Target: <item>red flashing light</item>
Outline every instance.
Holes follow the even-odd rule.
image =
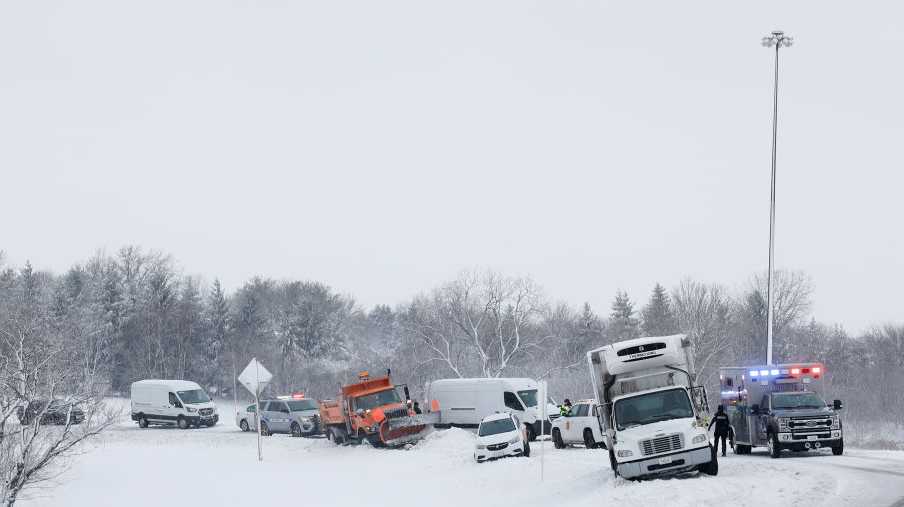
[[[295,399],[304,399],[304,392],[297,392],[292,394],[292,398]]]
[[[815,367],[811,369],[814,374],[820,374],[821,372],[821,368],[819,367]]]

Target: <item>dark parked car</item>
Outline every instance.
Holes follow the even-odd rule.
[[[61,425],[66,423],[67,413],[69,417],[70,424],[79,424],[84,420],[85,416],[83,411],[76,406],[70,408],[71,404],[64,400],[56,399],[49,402],[49,407],[47,400],[34,400],[28,403],[27,407],[21,405],[17,409],[17,416],[21,425],[27,425],[32,424],[37,417],[40,416],[40,424],[54,424]]]

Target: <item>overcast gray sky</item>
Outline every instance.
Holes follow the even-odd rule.
[[[643,301],[656,281],[671,287],[686,276],[742,288],[767,260],[773,53],[759,45],[760,37],[779,27],[795,37],[795,46],[782,52],[776,266],[807,271],[815,282],[815,317],[858,331],[873,323],[902,320],[900,288],[904,275],[902,176],[904,13],[896,2],[761,2],[291,1],[0,1],[0,246],[12,262],[61,271],[97,251],[134,243],[173,254],[185,272],[221,278],[231,290],[253,275],[321,280],[365,304],[397,303],[475,266],[534,277],[552,297],[574,303],[589,301],[604,314],[617,288]]]

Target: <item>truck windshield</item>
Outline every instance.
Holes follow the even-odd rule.
[[[631,397],[622,399],[615,402],[615,418],[618,430],[623,430],[632,427],[672,419],[689,418],[694,416],[687,394],[683,389],[671,389]]]
[[[537,392],[536,388],[531,390],[527,390],[517,391],[518,396],[524,403],[528,407],[537,407]]]
[[[182,402],[188,404],[193,404],[206,403],[210,401],[210,399],[204,391],[200,389],[193,389],[195,390],[181,391],[177,391],[177,393]]]
[[[772,408],[781,410],[786,409],[811,408],[822,408],[826,407],[826,403],[813,393],[807,392],[800,392],[796,393],[774,393],[772,400]]]
[[[295,401],[289,401],[287,402],[291,411],[297,411],[314,410],[318,409],[318,405],[316,401],[312,400],[299,400]]]
[[[485,436],[514,431],[516,429],[511,418],[506,418],[490,421],[485,421],[480,424],[478,431],[478,436]]]
[[[355,408],[366,410],[388,404],[398,403],[401,401],[397,392],[393,389],[389,389],[387,390],[378,392],[356,398],[355,403]]]

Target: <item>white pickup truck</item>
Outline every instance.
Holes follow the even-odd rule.
[[[580,444],[589,449],[596,448],[606,448],[604,435],[601,429],[598,413],[598,408],[595,400],[581,400],[574,404],[566,414],[554,420],[552,424],[552,439],[556,448],[563,449],[570,445]]]

